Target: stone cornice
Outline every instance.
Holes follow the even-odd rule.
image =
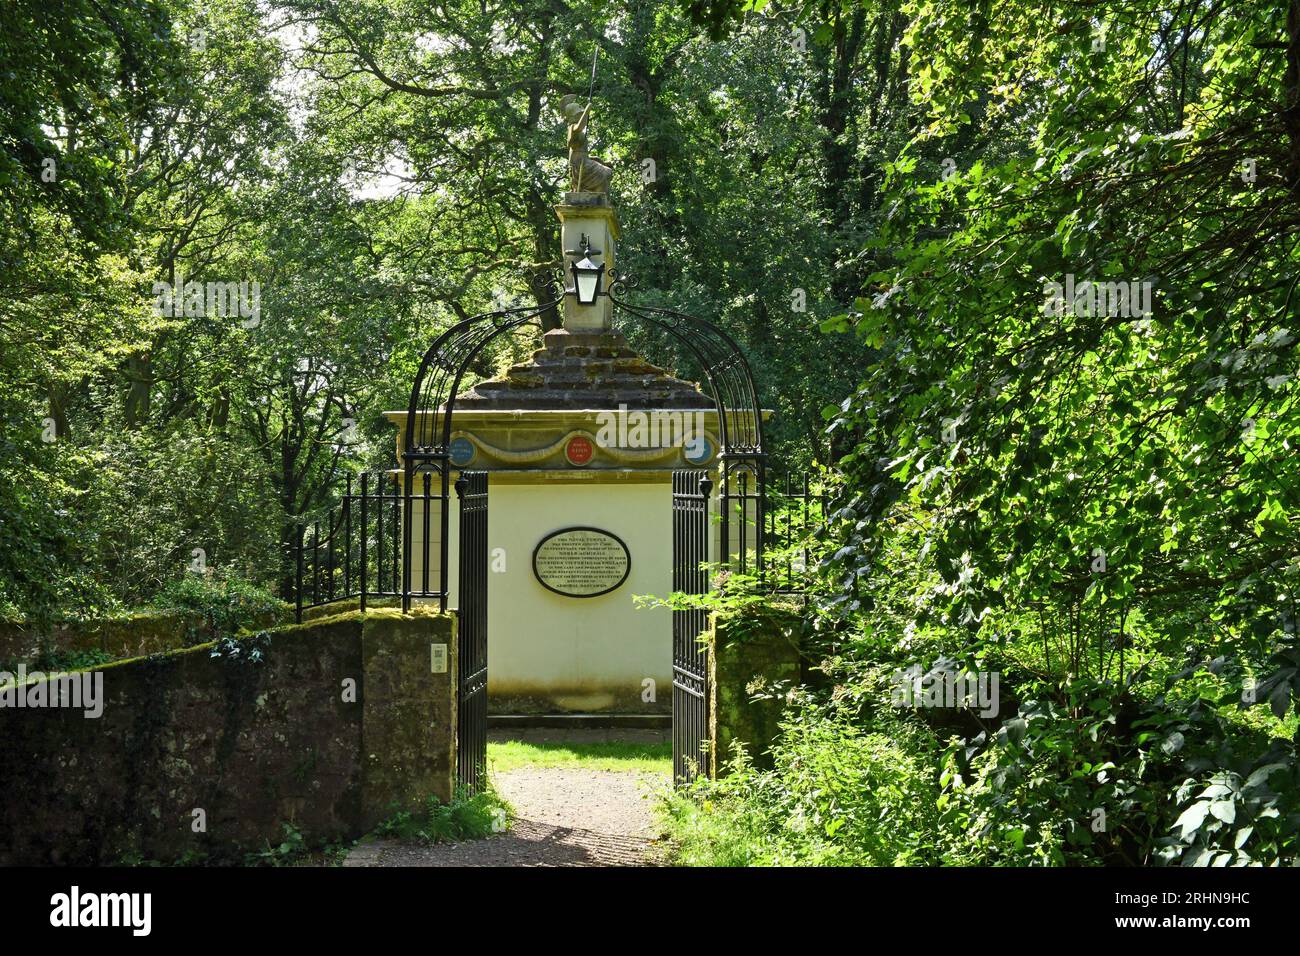
[[[499,409],[463,408],[458,405],[453,413],[455,423],[464,423],[475,427],[487,425],[505,425],[516,426],[534,424],[543,427],[555,427],[570,422],[586,422],[593,421],[602,415],[608,415],[613,410],[606,408],[537,409]],[[718,418],[716,408],[676,408],[648,409],[629,406],[628,411],[702,414],[710,424],[716,423]],[[407,410],[391,410],[381,413],[385,418],[397,425],[404,425],[408,414]],[[763,421],[769,420],[774,414],[773,409],[762,409]],[[728,421],[736,420],[740,413],[728,411]],[[433,413],[426,411],[418,414],[427,416]]]

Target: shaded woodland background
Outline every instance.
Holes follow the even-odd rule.
[[[0,615],[34,620],[145,604],[185,579],[196,548],[219,579],[273,588],[295,523],[322,511],[342,474],[388,463],[392,445],[380,412],[402,405],[420,352],[456,318],[539,294],[560,249],[552,210],[565,176],[559,96],[587,93],[595,50],[594,151],[615,165],[625,267],[638,277],[637,296],[713,319],[740,339],[774,410],[773,466],[822,473],[836,500],[799,627],[828,686],[799,698],[773,770],[747,769],[680,810],[681,838],[705,862],[1245,863],[1295,860],[1300,821],[1295,760],[1300,497],[1296,365],[1300,149],[1300,1],[849,2],[476,2],[11,1],[0,12],[0,422]],[[992,723],[889,708],[890,674],[910,666],[1001,671],[1007,707]],[[176,278],[260,283],[260,319],[154,314],[151,287]],[[1069,281],[1151,283],[1151,313],[1045,309],[1045,289]],[[718,606],[750,613],[763,596],[734,582]],[[697,374],[665,341],[639,339],[649,357]],[[512,356],[494,353],[475,372],[487,376]]]

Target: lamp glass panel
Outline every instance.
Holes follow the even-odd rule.
[[[594,303],[596,296],[598,277],[598,271],[577,270],[576,275],[576,289],[578,301],[582,304],[587,305]]]

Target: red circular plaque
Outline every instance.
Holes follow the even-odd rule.
[[[570,464],[577,466],[586,465],[593,459],[594,449],[592,442],[585,437],[575,436],[567,442],[565,449],[565,455]]]

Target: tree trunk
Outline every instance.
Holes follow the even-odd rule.
[[[53,421],[55,430],[55,439],[62,441],[70,437],[70,430],[67,417],[68,397],[65,389],[56,384],[50,384],[48,391],[48,402],[49,418]]]
[[[126,365],[128,384],[124,410],[127,425],[131,428],[138,428],[148,423],[151,412],[151,400],[153,387],[151,357],[147,351],[128,357]]]
[[[1284,77],[1284,105],[1281,116],[1288,135],[1289,176],[1293,190],[1300,189],[1300,0],[1290,0],[1287,15],[1287,32],[1286,65]]]

